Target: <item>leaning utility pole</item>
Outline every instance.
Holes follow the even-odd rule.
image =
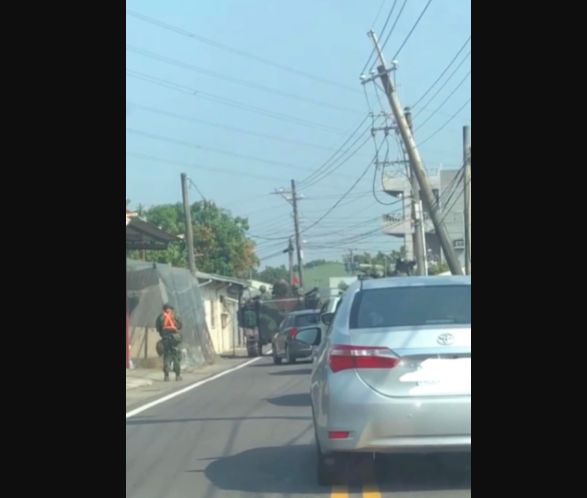
[[[297,207],[297,197],[295,185],[295,180],[292,179],[291,182],[292,198],[294,219],[295,231],[295,237],[297,257],[298,267],[299,280],[300,288],[303,289],[303,269],[301,248],[301,244],[299,226],[298,212]]]
[[[185,230],[185,234],[187,253],[188,267],[191,273],[195,276],[196,272],[193,241],[193,229],[191,217],[191,210],[189,200],[189,196],[188,179],[186,174],[182,172],[181,177],[182,192],[183,198],[183,203],[186,229]]]
[[[417,266],[417,274],[423,276],[427,276],[427,269],[424,224],[422,209],[422,205],[420,197],[420,191],[417,179],[414,173],[408,168],[411,185],[412,217],[414,225],[413,243]],[[412,117],[410,109],[406,107],[405,112],[406,121],[413,136],[413,128]]]
[[[465,270],[467,275],[471,275],[471,205],[470,201],[471,197],[471,157],[470,152],[471,148],[470,141],[470,126],[463,126],[463,133],[464,159],[464,211],[465,255]]]
[[[399,100],[389,76],[384,57],[374,32],[371,29],[369,33],[374,43],[380,63],[378,67],[378,72],[405,146],[410,162],[410,167],[417,179],[422,197],[440,240],[441,245],[452,275],[463,275],[463,270],[450,241],[449,235],[443,222],[431,188],[428,181],[424,167],[413,137],[410,131]]]

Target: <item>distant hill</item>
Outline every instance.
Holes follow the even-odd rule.
[[[310,268],[304,268],[304,289],[307,291],[315,287],[321,288],[329,288],[329,278],[336,277],[346,277],[351,275],[346,272],[344,264],[340,262],[326,262],[326,263]]]

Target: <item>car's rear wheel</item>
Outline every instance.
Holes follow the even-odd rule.
[[[317,474],[318,484],[321,486],[327,486],[338,483],[338,476],[336,470],[336,465],[327,461],[325,456],[318,451],[317,458]]]
[[[317,459],[317,478],[319,486],[327,486],[341,483],[346,472],[345,466],[348,461],[348,454],[344,453],[327,454],[323,454],[319,444],[318,438],[315,429],[315,443]]]
[[[286,354],[287,360],[289,364],[293,364],[297,361],[296,360],[295,356],[292,355],[290,349],[288,348],[290,347],[286,348]]]

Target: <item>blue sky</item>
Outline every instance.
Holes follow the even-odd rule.
[[[274,0],[127,1],[127,35],[126,190],[132,206],[177,202],[181,200],[179,176],[184,170],[207,198],[237,215],[249,217],[251,233],[267,238],[288,237],[292,232],[291,207],[281,196],[272,194],[278,187],[289,188],[290,178],[301,182],[337,149],[370,111],[359,77],[373,46],[366,33],[372,27],[379,32],[394,2],[396,6],[384,34],[388,33],[405,1],[301,0],[292,3]],[[434,0],[398,56],[399,68],[395,74],[401,105],[413,105],[439,76],[470,35],[470,0]],[[470,61],[468,44],[437,86],[415,108],[416,139],[421,141],[438,132],[419,148],[427,167],[459,167],[462,156],[462,126],[470,123]],[[372,168],[338,207],[320,223],[305,233],[305,261],[318,258],[339,259],[344,249],[389,250],[398,248],[400,240],[377,233],[380,216],[397,208],[377,204],[372,193]],[[303,227],[308,227],[333,205],[369,165],[376,147],[370,141],[332,174],[316,184],[301,189],[300,213]],[[390,60],[421,13],[428,0],[408,0],[384,51]],[[312,76],[307,77],[202,42],[198,36]],[[280,240],[258,239],[260,257],[272,256],[286,245]],[[385,102],[379,103],[373,84],[365,86],[372,109],[390,111]],[[262,260],[265,265],[285,264],[283,255]],[[390,139],[390,159],[400,158],[396,141]],[[453,72],[453,76],[435,98],[435,93]],[[190,192],[194,201],[201,198],[195,188]],[[392,198],[378,194],[385,203]]]

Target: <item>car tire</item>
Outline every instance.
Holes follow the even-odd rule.
[[[330,486],[338,482],[336,470],[336,466],[327,464],[324,462],[324,458],[322,455],[318,455],[317,474],[318,484],[321,486]]]
[[[295,356],[291,356],[290,349],[288,348],[286,348],[286,354],[287,362],[290,364],[294,364],[296,363],[296,359]]]
[[[317,481],[320,486],[329,486],[342,483],[345,473],[342,468],[342,467],[346,461],[346,454],[334,454],[324,455],[321,450],[316,436],[317,469]]]

